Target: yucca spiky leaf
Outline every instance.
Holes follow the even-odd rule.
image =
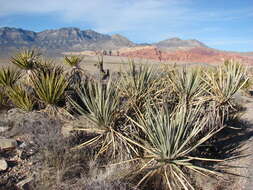
[[[0,71],[0,86],[4,87],[8,86],[12,87],[11,86],[15,85],[15,84],[21,77],[21,72],[12,68],[8,67],[6,68],[1,68]]]
[[[14,105],[21,109],[25,111],[32,111],[34,106],[34,101],[33,97],[29,94],[27,93],[26,89],[19,85],[20,86],[14,86],[10,88],[9,87],[7,91],[8,96]]]
[[[42,102],[46,105],[49,105],[56,106],[58,102],[64,98],[64,93],[68,85],[67,76],[62,73],[56,68],[55,68],[48,72],[36,72],[32,77],[32,81],[34,89],[36,94],[40,100]]]
[[[141,160],[141,169],[136,172],[141,173],[144,177],[140,180],[139,184],[153,177],[161,176],[166,189],[180,189],[182,188],[186,190],[195,188],[193,186],[190,182],[186,172],[185,171],[190,170],[199,174],[206,175],[210,174],[212,175],[219,174],[214,170],[205,168],[202,163],[207,161],[214,162],[218,162],[222,161],[208,158],[204,158],[196,154],[195,150],[214,135],[219,130],[213,130],[207,133],[202,136],[201,133],[205,126],[208,124],[209,120],[208,116],[203,118],[200,113],[200,107],[186,109],[186,106],[182,106],[175,112],[169,112],[166,107],[161,108],[155,105],[148,105],[146,114],[144,115],[139,112],[137,120],[130,119],[135,125],[141,129],[146,138],[140,137],[139,142],[135,141],[134,143],[138,146],[143,149],[144,153]]]
[[[11,62],[15,65],[21,69],[28,70],[32,70],[36,68],[37,64],[38,61],[41,54],[36,50],[34,49],[30,49],[32,50],[27,49],[22,51],[11,58]]]
[[[76,110],[92,123],[92,124],[82,126],[82,119],[80,119],[81,124],[74,129],[84,131],[91,134],[96,134],[96,136],[90,140],[85,142],[76,148],[80,148],[92,144],[96,143],[100,147],[97,155],[106,152],[112,151],[112,155],[115,156],[115,155],[122,145],[127,148],[131,149],[132,146],[127,147],[129,144],[124,133],[125,132],[120,125],[116,125],[118,114],[118,110],[120,102],[117,93],[114,83],[110,80],[108,84],[103,84],[91,81],[89,81],[87,85],[83,85],[78,91],[78,95],[82,102],[85,107],[83,107],[74,100],[70,99],[71,103]]]

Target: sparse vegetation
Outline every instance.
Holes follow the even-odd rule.
[[[226,140],[230,136],[223,131],[232,115],[239,112],[234,96],[249,82],[246,70],[243,65],[233,61],[227,61],[221,66],[208,70],[193,67],[189,68],[172,67],[165,69],[160,73],[155,69],[147,66],[130,63],[130,69],[116,77],[109,77],[109,81],[99,77],[90,78],[80,71],[79,63],[83,60],[77,56],[65,57],[63,61],[73,69],[65,74],[63,67],[55,65],[40,58],[40,54],[34,50],[27,50],[11,58],[11,62],[20,68],[20,70],[13,70],[9,68],[1,68],[0,73],[0,91],[0,104],[6,104],[7,96],[13,105],[27,112],[43,110],[50,115],[57,112],[59,107],[66,108],[66,101],[70,102],[72,121],[60,118],[57,131],[51,130],[47,137],[50,143],[54,135],[59,136],[59,126],[63,123],[70,123],[75,134],[69,138],[68,145],[61,144],[63,137],[61,136],[52,144],[44,142],[48,146],[42,148],[41,152],[43,159],[39,164],[44,164],[47,175],[39,174],[36,179],[36,183],[42,188],[53,189],[61,188],[70,189],[76,187],[80,189],[84,187],[91,188],[92,185],[105,187],[109,185],[119,188],[123,185],[127,189],[133,189],[137,186],[141,189],[158,189],[181,190],[196,189],[196,176],[200,174],[206,177],[223,175],[223,170],[218,170],[216,166],[225,161],[225,157],[217,157],[209,148],[215,147],[216,137],[223,135]],[[118,166],[114,173],[97,180],[90,173],[93,169],[87,164],[95,160],[98,170],[103,174],[114,166]],[[23,70],[30,80],[20,80]],[[78,73],[79,78],[77,82],[72,80]],[[67,95],[66,91],[71,91],[71,96]],[[125,167],[124,173],[120,168]]]

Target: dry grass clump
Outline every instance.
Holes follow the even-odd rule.
[[[241,64],[233,61],[227,61],[221,66],[209,70],[198,68],[181,68],[175,67],[167,68],[161,74],[151,67],[140,65],[130,62],[130,69],[126,72],[120,73],[120,77],[106,80],[100,77],[92,80],[84,76],[78,66],[82,59],[76,56],[65,57],[65,63],[72,67],[71,71],[66,74],[63,68],[43,61],[35,51],[26,51],[12,58],[12,62],[28,72],[29,80],[23,81],[11,74],[4,74],[2,78],[13,86],[7,92],[9,99],[19,108],[28,111],[44,109],[47,113],[60,113],[60,108],[66,109],[66,102],[70,102],[70,108],[74,125],[72,130],[82,137],[73,136],[76,142],[65,146],[57,141],[42,151],[44,155],[45,174],[41,173],[38,184],[47,188],[66,188],[89,189],[94,187],[107,189],[114,188],[130,189],[134,186],[143,189],[167,189],[171,190],[178,189],[197,189],[195,176],[200,175],[207,177],[221,176],[224,170],[217,169],[218,164],[225,162],[228,157],[219,157],[209,148],[217,146],[217,139],[221,136],[229,138],[224,132],[228,125],[238,112],[239,108],[234,99],[234,95],[242,89],[248,81],[246,70]],[[100,172],[99,179],[89,172],[97,170],[87,165],[91,160],[95,160]],[[113,172],[106,173],[114,166]]]

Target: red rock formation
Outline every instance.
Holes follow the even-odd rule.
[[[220,63],[227,59],[232,59],[237,60],[247,65],[253,65],[253,57],[245,56],[243,56],[237,53],[225,52],[203,47],[198,47],[185,50],[165,51],[161,51],[156,48],[151,46],[152,47],[135,50],[127,51],[121,53],[121,56],[126,56],[128,57],[149,59],[165,61],[181,62],[196,63],[207,63],[211,64]]]

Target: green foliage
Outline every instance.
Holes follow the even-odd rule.
[[[21,78],[21,72],[12,68],[8,67],[6,68],[1,68],[0,71],[0,86],[4,87],[9,86],[14,86],[17,81]]]
[[[29,94],[28,93],[23,87],[19,85],[20,86],[14,86],[10,88],[8,88],[8,96],[14,105],[15,105],[19,108],[23,110],[28,112],[33,110],[34,105],[34,101],[33,97]]]
[[[32,81],[35,92],[41,102],[42,102],[46,105],[57,106],[57,104],[60,100],[64,99],[64,92],[68,85],[67,76],[61,72],[61,67],[56,67],[47,72],[37,72],[33,74],[31,79]]]
[[[146,114],[144,115],[140,113],[138,115],[138,119],[136,120],[129,118],[137,127],[139,127],[144,134],[145,138],[141,137],[139,138],[140,140],[134,143],[143,149],[143,155],[140,155],[141,160],[140,162],[141,166],[137,173],[144,176],[139,183],[140,184],[146,180],[161,178],[162,184],[166,186],[165,189],[194,189],[187,174],[189,170],[203,175],[210,174],[218,174],[218,173],[209,168],[210,169],[205,168],[203,163],[209,161],[218,162],[218,160],[200,157],[196,154],[196,149],[201,146],[217,132],[214,130],[201,136],[202,131],[209,121],[209,116],[201,118],[200,107],[193,108],[184,106],[180,107],[176,112],[169,112],[166,107],[161,108],[155,105],[148,105]]]
[[[32,70],[36,68],[41,54],[37,51],[39,50],[32,49],[32,50],[27,49],[22,51],[11,58],[11,62],[15,65],[21,69],[28,70]]]

